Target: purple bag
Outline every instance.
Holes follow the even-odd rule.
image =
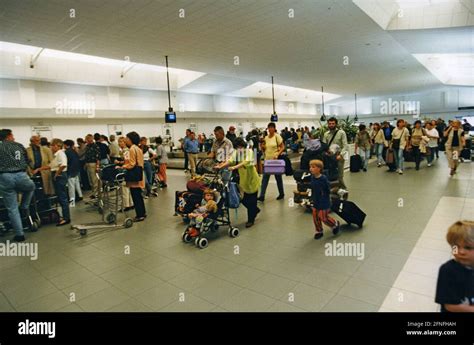
[[[279,175],[285,174],[285,169],[286,167],[285,160],[281,159],[276,159],[278,160],[265,160],[264,163],[263,170],[264,174],[268,174]]]

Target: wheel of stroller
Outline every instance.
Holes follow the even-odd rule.
[[[87,230],[85,229],[81,229],[79,232],[81,236],[83,236],[87,235]]]
[[[190,243],[193,239],[189,233],[185,232],[184,232],[182,236],[182,238],[183,242],[188,243]],[[198,245],[197,243],[196,245]]]
[[[208,245],[208,240],[204,237],[200,238],[197,238],[196,240],[196,244],[199,248],[203,249],[207,247]]]
[[[240,232],[238,228],[234,227],[230,227],[228,231],[229,236],[234,238],[235,237],[239,236],[239,232]]]
[[[39,227],[38,223],[35,221],[33,221],[30,227],[31,232],[35,232],[38,231]]]
[[[130,218],[126,218],[124,222],[124,226],[125,228],[129,228],[133,226],[133,220]]]
[[[115,222],[116,220],[116,215],[114,213],[111,213],[107,214],[107,215],[105,219],[108,224],[111,224]]]

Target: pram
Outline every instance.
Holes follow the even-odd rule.
[[[209,242],[206,236],[212,232],[217,232],[220,226],[228,226],[228,235],[231,237],[237,237],[240,232],[238,228],[232,226],[230,219],[229,204],[229,194],[228,185],[231,179],[231,174],[227,171],[221,172],[214,172],[213,177],[208,186],[209,189],[212,189],[217,196],[216,200],[217,206],[217,211],[208,215],[201,225],[199,236],[193,237],[188,233],[189,227],[188,225],[182,235],[183,242],[188,243],[194,241],[195,245],[202,249],[207,247]],[[197,191],[192,192],[186,191],[184,192],[176,192],[176,196],[175,211],[177,215],[181,215],[184,221],[188,222],[187,214],[191,213],[195,208],[196,204],[200,204],[204,193]]]
[[[75,225],[70,226],[72,230],[77,230],[81,236],[86,236],[89,229],[108,229],[121,227],[130,228],[133,224],[133,220],[127,216],[127,213],[124,209],[124,203],[122,191],[125,178],[125,171],[122,169],[115,169],[115,165],[107,165],[102,168],[101,173],[101,188],[99,202],[99,209],[102,216],[102,221],[100,222]],[[124,218],[123,222],[119,224],[118,221],[118,214],[123,211]]]

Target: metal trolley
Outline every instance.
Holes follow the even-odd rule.
[[[127,213],[124,209],[123,191],[125,179],[125,171],[122,169],[116,169],[116,165],[108,165],[103,168],[101,172],[101,188],[99,205],[100,205],[99,209],[102,216],[102,221],[100,222],[72,225],[71,229],[76,231],[82,236],[86,236],[89,230],[97,230],[119,228],[129,228],[133,226],[133,222],[132,218],[128,217]],[[119,213],[123,213],[123,221],[118,223]]]

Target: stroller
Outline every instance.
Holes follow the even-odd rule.
[[[214,172],[213,178],[206,188],[212,189],[217,196],[216,200],[217,206],[217,211],[209,214],[203,221],[200,228],[199,236],[193,237],[189,234],[190,226],[188,225],[182,235],[183,242],[188,243],[194,241],[195,245],[202,249],[207,247],[209,242],[206,236],[213,232],[217,232],[221,226],[228,226],[228,235],[231,237],[237,237],[240,232],[238,228],[232,226],[230,219],[229,204],[229,189],[228,185],[231,179],[229,172],[226,171],[222,172]],[[182,216],[185,222],[189,221],[187,215],[193,211],[196,205],[200,203],[203,197],[203,191],[193,190],[195,191],[176,192],[177,201],[176,199],[175,209],[176,213]]]
[[[77,230],[81,236],[86,236],[89,229],[108,229],[121,227],[130,228],[133,224],[133,220],[127,216],[127,212],[124,210],[123,203],[123,197],[122,190],[125,179],[125,172],[121,169],[115,169],[115,165],[111,164],[103,167],[101,171],[101,189],[99,201],[99,211],[102,215],[102,222],[74,225],[70,226],[72,230]],[[118,215],[121,211],[124,215],[124,219],[122,223],[118,223]]]

